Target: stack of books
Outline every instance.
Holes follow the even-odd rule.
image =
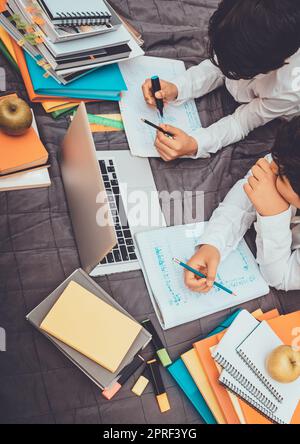
[[[140,367],[144,365],[144,361],[139,353],[151,340],[151,335],[136,321],[82,270],[78,269],[49,296],[27,316],[27,320],[44,335],[66,356],[98,386],[103,390],[109,391],[119,385],[124,374],[131,374]]]
[[[120,18],[105,0],[92,0],[88,1],[82,14],[80,3],[73,0],[64,1],[52,0],[0,0],[0,49],[15,67],[20,70],[30,99],[35,102],[47,102],[45,108],[48,113],[70,107],[70,102],[76,105],[79,101],[100,100],[120,101],[121,92],[127,89],[117,62],[121,62],[145,54],[140,46],[142,42],[139,34],[127,23]],[[48,102],[55,102],[55,106],[51,106]]]
[[[39,137],[37,126],[33,114],[33,123],[31,128],[22,136],[9,136],[0,130],[0,192],[5,191],[34,188],[49,187],[51,183],[48,171],[49,164],[47,166],[48,154]],[[0,97],[0,100],[9,96]],[[16,96],[12,94],[11,96]]]
[[[300,319],[300,311],[288,315],[280,316],[276,309],[264,314],[261,310],[251,314],[245,310],[238,310],[208,337],[193,344],[193,348],[189,350],[167,369],[193,404],[206,423],[232,424],[300,424],[300,378],[294,382],[287,384],[279,383],[272,379],[267,370],[266,362],[272,351],[282,344],[291,346],[295,339],[293,332],[295,325],[299,325]]]

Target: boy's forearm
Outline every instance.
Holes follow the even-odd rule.
[[[270,101],[261,99],[253,99],[250,103],[239,106],[233,114],[223,118],[206,128],[202,128],[190,134],[197,142],[198,146],[198,151],[195,158],[206,158],[223,148],[244,139],[252,130],[269,122],[283,115],[288,108],[286,101],[277,101],[274,105],[274,101]]]
[[[218,249],[223,260],[235,249],[255,220],[256,218],[256,212],[252,204],[245,193],[243,187],[246,182],[246,178],[238,182],[231,190],[228,194],[225,199],[214,212],[203,235],[200,239],[199,245],[207,244],[212,245]]]
[[[224,83],[224,77],[219,68],[213,65],[209,60],[205,60],[202,63],[187,70],[185,74],[179,78],[174,80],[173,83],[177,86],[178,92],[178,97],[176,103],[180,104],[188,100],[197,98],[201,97],[219,87]]]
[[[257,260],[260,266],[261,272],[269,285],[278,289],[288,290],[294,287],[299,288],[300,283],[299,264],[295,274],[291,272],[294,266],[294,262],[298,256],[292,253],[292,232],[290,227],[292,215],[291,207],[288,210],[276,216],[267,217],[257,216],[257,220],[255,227],[257,234],[256,245],[257,243]],[[298,274],[298,286],[295,286]]]

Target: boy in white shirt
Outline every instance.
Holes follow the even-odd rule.
[[[217,269],[221,260],[225,258],[237,245],[254,222],[257,235],[256,241],[257,247],[257,260],[263,275],[270,286],[286,291],[300,289],[300,218],[295,217],[297,211],[300,207],[300,117],[296,117],[289,122],[282,123],[272,150],[272,155],[258,161],[249,174],[235,185],[213,214],[204,233],[199,242],[200,247],[189,262],[190,266],[203,272],[207,275],[207,279],[200,280],[191,272],[185,272],[185,283],[191,290],[199,292],[206,292],[210,291],[216,278]]]
[[[182,103],[192,98],[198,98],[225,84],[235,100],[241,104],[234,113],[220,120],[207,128],[201,128],[190,135],[169,125],[161,125],[165,130],[174,134],[173,140],[158,131],[155,145],[162,159],[169,161],[184,156],[190,156],[196,158],[206,158],[224,147],[242,140],[254,129],[280,117],[291,118],[300,114],[300,0],[223,0],[212,17],[209,24],[210,58],[189,69],[184,76],[172,83],[161,80],[161,91],[156,93],[156,97],[168,102]],[[156,106],[151,87],[151,82],[148,78],[142,87],[146,102],[151,106]]]

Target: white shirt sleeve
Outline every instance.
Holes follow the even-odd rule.
[[[256,211],[254,207],[245,192],[243,187],[250,173],[245,178],[236,183],[224,200],[214,212],[203,234],[200,239],[199,245],[209,244],[215,246],[219,251],[223,260],[235,249],[248,230],[256,219]]]
[[[264,99],[258,98],[254,99],[249,103],[240,106],[234,113],[229,116],[225,117],[207,128],[201,128],[190,134],[198,141],[198,152],[195,158],[206,158],[215,153],[224,147],[240,141],[247,137],[250,132],[259,127],[273,120],[288,114],[295,109],[295,103],[287,98],[282,97],[275,99]]]
[[[277,289],[286,291],[300,289],[300,250],[292,251],[292,233],[291,226],[292,213],[291,208],[278,216],[266,217],[257,216],[257,222],[255,226],[257,233],[257,259],[262,273],[269,285]]]
[[[204,60],[202,63],[187,70],[185,74],[177,79],[173,83],[177,86],[178,92],[178,97],[175,103],[176,104],[180,105],[186,101],[192,99],[201,97],[206,94],[223,85],[225,78],[219,68],[214,65],[210,60]]]
[[[294,109],[294,102],[282,98],[274,99],[267,99],[255,98],[250,103],[242,105],[233,114],[223,118],[207,128],[201,128],[190,134],[195,138],[198,144],[198,152],[195,158],[206,158],[215,153],[224,147],[232,144],[244,139],[252,130],[269,122],[281,116],[289,114],[289,110]]]

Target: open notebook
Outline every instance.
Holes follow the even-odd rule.
[[[240,244],[219,267],[216,281],[235,292],[239,296],[232,296],[214,287],[208,294],[200,294],[189,291],[184,285],[184,270],[173,262],[172,258],[177,257],[186,263],[193,255],[205,226],[205,222],[189,225],[165,228],[144,233],[138,233],[135,238],[137,246],[137,251],[151,299],[163,329],[169,329],[177,326],[235,306],[269,293],[269,288],[261,275],[255,260],[244,239]]]
[[[165,123],[180,128],[189,134],[201,127],[200,119],[198,113],[194,100],[190,100],[179,106],[170,104],[164,107],[164,114],[163,119],[159,114],[158,110],[147,105],[142,92],[142,85],[147,78],[157,75],[163,80],[171,81],[183,75],[186,71],[184,62],[177,60],[162,58],[143,56],[133,61],[129,60],[120,64],[120,69],[125,80],[128,90],[123,92],[120,103],[120,108],[131,153],[136,156],[145,157],[160,157],[154,145],[156,134],[156,130],[144,124],[141,120],[142,117],[158,125]]]

